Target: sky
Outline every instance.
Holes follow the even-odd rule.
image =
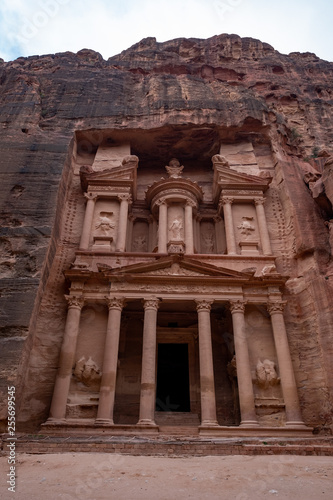
[[[50,54],[67,51],[76,52],[84,48],[92,49],[100,53],[106,59],[121,52],[146,37],[154,37],[160,42],[182,37],[191,38],[206,38],[223,33],[236,34],[242,37],[252,37],[268,43],[281,53],[286,54],[293,52],[312,52],[322,59],[333,61],[333,0],[167,0],[0,0],[0,57],[7,61],[23,56]]]

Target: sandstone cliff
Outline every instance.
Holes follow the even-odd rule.
[[[149,168],[149,162],[157,160],[165,164],[173,155],[185,159],[197,156],[204,162],[218,152],[219,145],[251,140],[259,166],[273,171],[272,194],[267,209],[279,271],[289,277],[286,287],[288,333],[305,422],[319,430],[328,430],[332,424],[333,354],[333,271],[332,258],[333,236],[333,190],[331,153],[333,148],[333,64],[322,60],[310,53],[282,55],[266,43],[233,35],[219,35],[206,40],[180,39],[158,44],[154,38],[147,38],[106,62],[98,53],[84,49],[79,52],[21,58],[9,63],[0,62],[1,108],[1,232],[0,236],[1,338],[1,390],[6,393],[8,384],[16,383],[19,402],[23,400],[20,419],[23,429],[34,428],[47,418],[57,358],[54,341],[44,332],[36,333],[36,317],[46,311],[41,298],[47,291],[53,299],[47,307],[54,307],[54,319],[62,329],[63,321],[56,309],[66,288],[64,280],[52,292],[49,278],[56,264],[60,274],[70,263],[74,242],[68,242],[62,263],[54,261],[62,227],[72,221],[63,219],[62,207],[67,203],[68,178],[72,175],[69,165],[76,149],[86,155],[86,164],[94,153],[105,131],[126,131],[135,148],[140,149],[140,160]],[[23,397],[29,387],[29,399]]]

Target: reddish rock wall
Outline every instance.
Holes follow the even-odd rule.
[[[127,135],[143,166],[149,168],[151,162],[166,164],[172,156],[179,156],[185,163],[196,157],[206,163],[222,144],[251,141],[260,168],[269,168],[274,174],[267,206],[268,221],[279,272],[291,277],[286,286],[287,309],[286,321],[305,422],[319,430],[328,430],[332,424],[333,354],[333,304],[332,228],[329,235],[329,221],[333,218],[332,165],[327,158],[333,150],[332,110],[333,98],[333,65],[309,53],[281,55],[266,43],[233,35],[220,35],[207,40],[180,39],[158,44],[154,38],[146,39],[107,61],[93,51],[20,58],[12,62],[0,63],[1,107],[0,149],[1,159],[0,299],[1,349],[1,390],[6,392],[8,384],[17,383],[18,400],[24,402],[19,418],[23,428],[35,428],[47,417],[61,338],[50,338],[45,331],[36,333],[36,317],[44,314],[41,299],[46,290],[53,298],[54,320],[62,331],[65,307],[62,295],[67,289],[63,277],[55,286],[52,276],[56,267],[58,277],[71,262],[75,239],[65,243],[59,238],[66,227],[70,229],[74,219],[64,218],[64,205],[75,213],[68,193],[72,172],[69,167],[77,150],[87,164],[91,164],[96,148],[108,131]],[[320,197],[314,196],[312,186],[304,176],[310,164],[323,176]],[[61,262],[55,258],[60,240],[65,247],[65,256]],[[31,402],[21,396],[29,387]],[[5,419],[5,407],[0,414]]]

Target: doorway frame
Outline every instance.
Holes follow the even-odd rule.
[[[156,358],[156,388],[157,386],[158,354],[158,345],[171,343],[174,344],[187,344],[188,346],[189,383],[190,405],[190,413],[194,413],[200,415],[200,387],[199,364],[198,339],[198,328],[194,327],[182,328],[178,327],[174,328],[166,327],[157,327]]]

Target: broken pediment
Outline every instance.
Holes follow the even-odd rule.
[[[96,171],[91,167],[82,166],[80,170],[81,186],[83,191],[88,191],[89,186],[130,186],[131,188],[134,199],[136,195],[137,171],[139,158],[134,155],[128,155],[123,160],[121,166],[111,168],[107,168],[103,170]]]
[[[214,172],[213,189],[213,197],[216,202],[222,190],[226,190],[257,191],[260,195],[267,190],[272,179],[266,172],[262,172],[260,176],[252,175],[233,170],[223,156],[219,155],[215,155],[212,159]]]

